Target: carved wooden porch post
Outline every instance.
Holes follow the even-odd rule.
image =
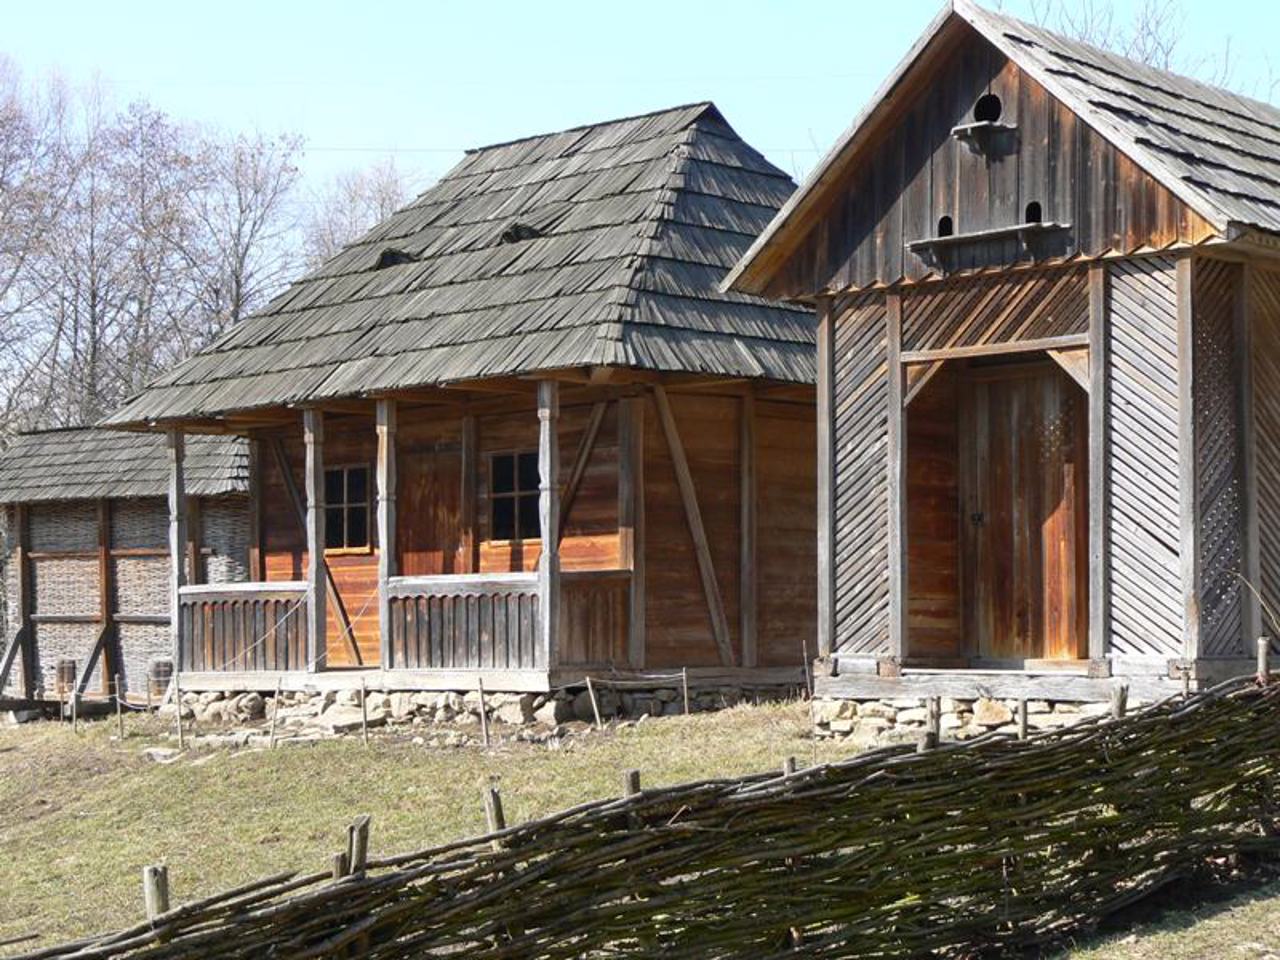
[[[396,446],[397,412],[396,401],[391,399],[378,399],[376,411],[376,425],[378,442],[377,465],[377,539],[379,552],[378,575],[380,641],[380,662],[384,670],[396,666],[393,660],[389,578],[397,575],[396,552],[396,513],[397,481]]]
[[[326,648],[327,613],[325,545],[326,541],[323,445],[324,441],[323,412],[316,409],[308,409],[302,412],[305,444],[306,532],[308,557],[307,578],[307,669],[317,671]]]
[[[558,382],[543,379],[538,385],[539,455],[539,510],[541,549],[538,565],[539,641],[541,665],[549,670],[554,667],[556,656],[560,581],[558,532],[559,528],[559,454],[557,433],[559,409]]]
[[[167,446],[169,457],[169,474],[168,497],[169,502],[170,606],[172,657],[175,671],[181,671],[185,666],[182,657],[181,631],[180,592],[186,581],[186,563],[187,547],[186,514],[187,506],[184,475],[185,441],[183,432],[179,429],[170,429],[167,434]]]

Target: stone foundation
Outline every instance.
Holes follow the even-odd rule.
[[[870,700],[816,699],[811,706],[818,737],[842,738],[864,748],[917,741],[926,729],[928,710],[927,700],[920,698]],[[940,702],[940,735],[942,739],[965,740],[993,731],[1017,733],[1018,700],[960,699],[941,697]],[[1028,700],[1027,706],[1029,732],[1059,729],[1087,718],[1110,713],[1110,704],[1038,700]]]

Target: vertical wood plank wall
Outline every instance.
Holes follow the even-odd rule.
[[[1240,405],[1238,358],[1236,346],[1236,301],[1241,265],[1201,258],[1194,261],[1193,285],[1195,442],[1196,446],[1196,537],[1201,658],[1248,656],[1243,633],[1243,585],[1240,579],[1244,557]]]
[[[1114,262],[1110,267],[1107,389],[1111,423],[1108,459],[1109,614],[1107,627],[1112,653],[1122,656],[1179,656],[1183,632],[1179,556],[1179,466],[1176,303],[1175,268],[1170,258]]]

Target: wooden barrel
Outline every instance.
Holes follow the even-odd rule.
[[[152,697],[162,697],[169,687],[173,674],[173,661],[168,659],[159,659],[151,662],[148,679]]]
[[[60,658],[56,663],[56,689],[59,696],[69,696],[75,691],[77,679],[77,663],[74,659]]]

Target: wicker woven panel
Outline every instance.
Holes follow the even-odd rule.
[[[79,551],[96,549],[98,541],[98,522],[96,505],[89,501],[69,501],[71,502],[39,504],[32,507],[29,516],[29,532],[31,548],[34,552],[53,551]]]
[[[77,663],[77,671],[82,671],[94,648],[101,627],[92,623],[40,623],[33,626],[36,648],[38,685],[47,696],[53,696],[57,688],[56,667],[60,659],[72,659]],[[93,692],[102,689],[101,676],[101,666],[99,666],[98,675],[92,678],[87,689]]]
[[[875,654],[888,652],[889,606],[888,563],[888,381],[886,371],[886,313],[882,296],[856,298],[835,320],[835,356],[832,361],[835,477],[834,557],[835,567],[835,651],[844,653]]]
[[[34,604],[33,613],[43,615],[74,615],[97,616],[100,608],[99,575],[97,559],[55,558],[42,558],[31,561]]]
[[[202,503],[202,526],[203,546],[208,552],[205,557],[205,580],[210,583],[244,582],[249,578],[248,559],[250,533],[247,500],[238,497],[209,498]]]
[[[148,674],[153,663],[158,659],[172,660],[172,645],[169,625],[135,624],[120,624],[118,628],[120,644],[123,654],[122,682],[127,692],[135,694],[145,693]]]
[[[167,615],[169,610],[169,562],[167,557],[117,557],[112,560],[115,594],[115,611],[121,614]]]
[[[113,549],[141,548],[168,549],[168,535],[169,511],[167,501],[159,498],[143,498],[134,500],[113,500],[111,511],[111,544]]]

